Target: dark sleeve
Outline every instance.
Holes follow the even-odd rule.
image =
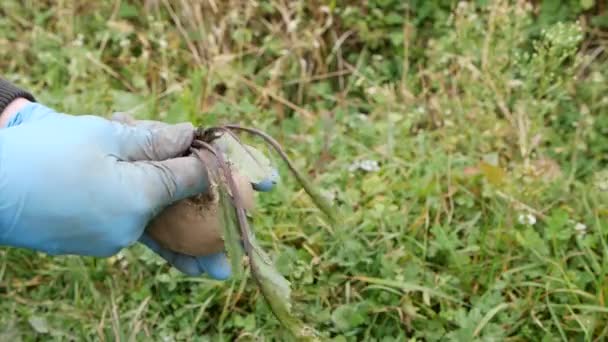
[[[20,97],[25,98],[33,102],[37,102],[36,101],[33,95],[26,91],[1,78],[0,79],[0,113],[2,113],[7,106],[15,99]]]

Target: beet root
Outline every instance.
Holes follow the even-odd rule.
[[[203,256],[224,251],[223,230],[221,219],[221,209],[219,205],[217,190],[212,186],[209,193],[178,201],[165,209],[151,221],[146,229],[147,233],[162,246],[170,250],[192,256]],[[233,169],[232,175],[239,190],[245,209],[254,210],[254,191],[248,179]]]

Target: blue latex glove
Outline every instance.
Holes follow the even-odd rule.
[[[164,208],[173,202],[208,190],[208,183],[201,160],[194,157],[181,157],[190,145],[194,136],[194,129],[191,124],[163,125],[155,127],[148,125],[132,125],[89,115],[74,116],[59,113],[39,103],[29,103],[11,118],[6,128],[0,130],[0,245],[28,248],[53,255],[72,254],[86,256],[107,257],[138,241],[142,242],[178,269],[189,275],[207,274],[215,279],[226,279],[230,274],[230,268],[224,253],[196,258],[165,250],[143,233],[148,222]],[[268,184],[261,189],[269,190]]]

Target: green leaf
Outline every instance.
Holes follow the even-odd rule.
[[[574,232],[574,227],[571,227],[568,220],[569,220],[568,213],[563,210],[555,210],[547,220],[547,229],[546,231],[549,239],[565,240],[569,240]]]
[[[593,0],[580,0],[580,4],[583,9],[585,10],[589,10],[590,9],[595,5],[595,1]]]
[[[240,262],[243,249],[247,254],[253,277],[256,281],[266,301],[269,305],[273,313],[283,326],[298,340],[311,341],[317,341],[317,332],[306,325],[291,312],[290,284],[277,270],[268,256],[258,244],[248,221],[239,191],[234,182],[228,163],[223,157],[224,153],[221,149],[215,154],[221,167],[226,183],[219,183],[220,206],[222,211],[222,216],[224,227],[224,238],[229,257],[232,262],[233,271],[240,271]],[[229,200],[228,189],[233,193],[234,201]],[[244,243],[241,247],[241,238]]]
[[[608,13],[605,14],[592,17],[591,22],[593,25],[599,27],[604,28],[608,27]]]
[[[306,325],[292,313],[290,282],[286,279],[277,271],[269,257],[259,245],[253,233],[249,230],[248,235],[251,248],[249,255],[252,272],[257,283],[272,311],[282,325],[288,329],[298,340],[313,341],[317,341],[317,333],[310,327]]]
[[[240,277],[242,274],[242,262],[244,254],[243,248],[241,244],[241,239],[238,227],[238,223],[235,212],[228,194],[226,190],[223,186],[218,186],[219,198],[219,206],[222,211],[220,218],[222,223],[224,244],[229,261],[230,259],[232,272],[236,277]]]
[[[523,234],[519,232],[516,232],[516,239],[523,247],[527,248],[535,253],[537,253],[541,256],[545,256],[549,253],[548,248],[545,242],[535,230],[529,227],[524,229]]]
[[[384,19],[385,23],[395,25],[395,24],[400,25],[404,22],[405,16],[397,13],[389,13],[388,15],[384,16]]]
[[[365,303],[354,303],[352,304],[348,304],[342,305],[338,307],[333,311],[332,316],[332,320],[335,325],[339,329],[343,331],[349,330],[357,327],[365,323],[368,318],[368,311],[364,304]]]
[[[122,18],[136,18],[140,16],[140,14],[137,7],[136,7],[125,2],[122,2],[120,6],[119,12],[119,16]]]
[[[49,332],[49,328],[48,325],[46,318],[45,318],[41,316],[33,316],[28,319],[28,322],[34,330],[38,333],[44,334]]]
[[[274,169],[269,159],[264,156],[260,151],[250,146],[243,144],[238,141],[230,133],[223,133],[220,137],[214,140],[213,143],[216,147],[226,155],[228,161],[235,166],[240,173],[249,178],[252,183],[258,183],[264,180],[271,178],[274,171]]]
[[[241,327],[248,331],[254,330],[256,326],[255,316],[252,314],[250,314],[244,317],[240,315],[236,315],[234,319],[234,323],[236,327]]]

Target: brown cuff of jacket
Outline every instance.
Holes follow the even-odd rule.
[[[25,98],[33,102],[37,102],[36,101],[33,95],[26,91],[1,78],[0,79],[0,113],[2,113],[7,106],[14,100],[20,97]]]

